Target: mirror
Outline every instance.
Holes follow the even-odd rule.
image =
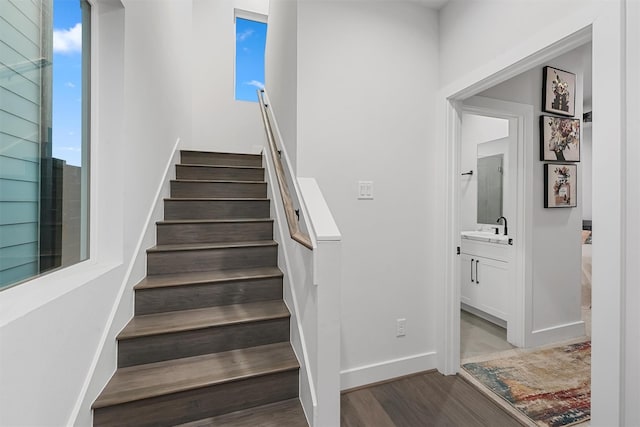
[[[510,123],[509,119],[487,116],[464,112],[462,116],[460,168],[461,173],[460,216],[460,222],[461,230],[477,230],[491,226],[499,226],[496,222],[500,216],[508,216],[510,203],[510,194],[509,178],[513,172],[510,168],[511,157],[514,153],[513,148],[509,148],[513,142],[510,136]]]
[[[495,224],[497,219],[503,215],[503,177],[504,171],[503,164],[504,154],[496,154],[477,158],[477,222],[480,224]],[[479,148],[479,155],[480,151],[480,143]]]

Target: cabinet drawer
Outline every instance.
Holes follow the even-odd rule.
[[[493,259],[499,261],[507,262],[509,258],[509,250],[513,246],[481,242],[467,239],[461,239],[461,253]]]

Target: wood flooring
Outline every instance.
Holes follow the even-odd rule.
[[[523,425],[482,393],[459,376],[445,376],[435,371],[415,375],[392,381],[344,393],[341,398],[341,427],[411,427],[428,426],[438,427],[442,426],[461,427],[506,427]]]

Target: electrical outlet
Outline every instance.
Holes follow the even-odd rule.
[[[396,335],[397,337],[401,337],[406,335],[406,319],[404,318],[399,318],[398,320],[397,318],[396,331]]]
[[[364,200],[369,199],[373,199],[373,181],[358,181],[358,199]]]

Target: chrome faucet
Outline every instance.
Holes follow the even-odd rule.
[[[496,222],[499,224],[500,222],[500,220],[504,220],[504,235],[508,235],[508,232],[507,221],[506,217],[502,216],[498,218]]]

